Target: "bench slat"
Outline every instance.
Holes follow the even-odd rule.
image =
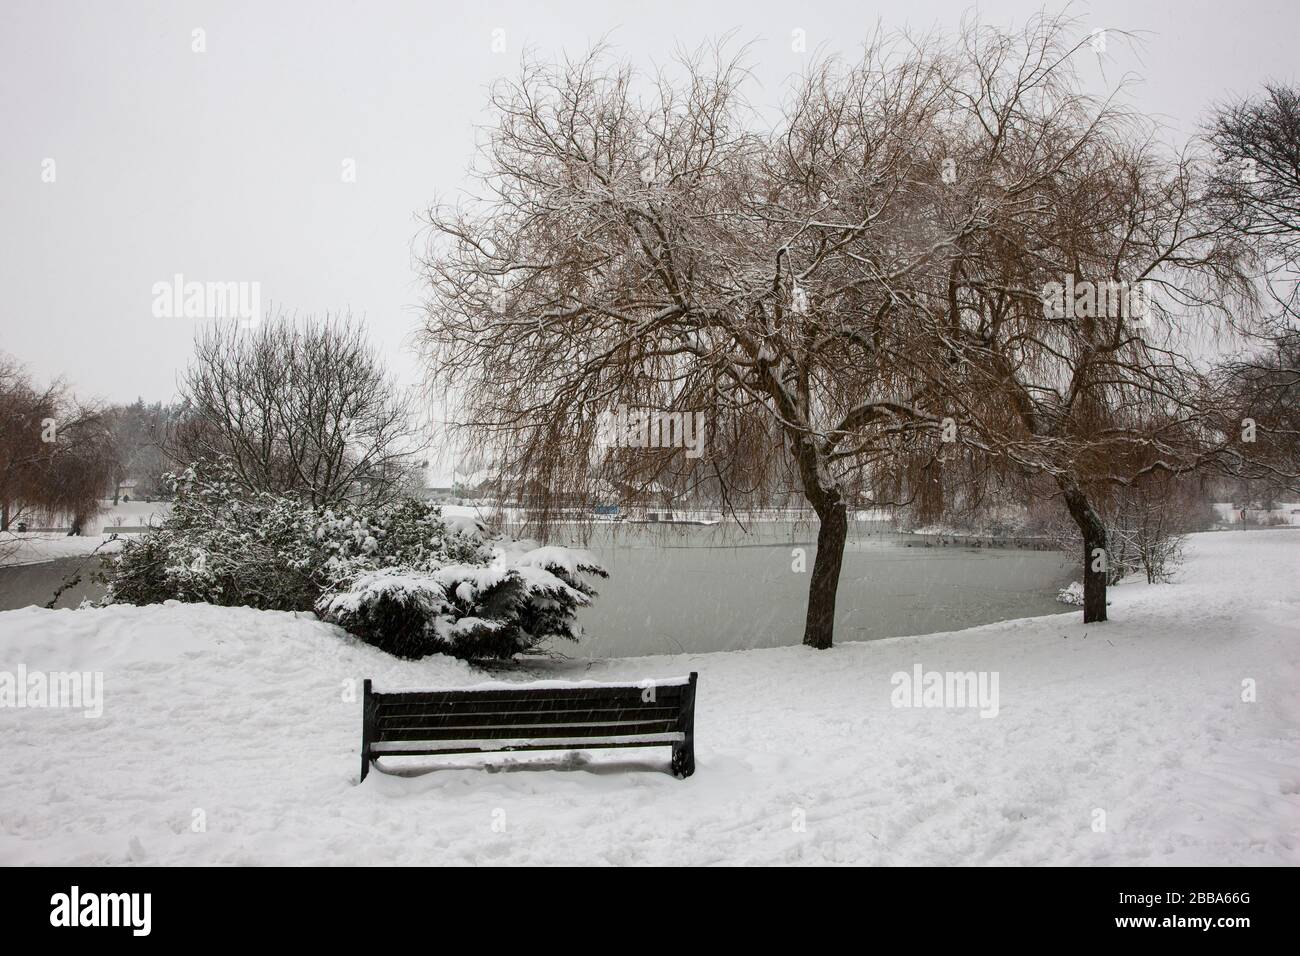
[[[679,729],[676,720],[654,721],[611,724],[501,725],[489,727],[457,727],[453,726],[380,728],[374,738],[378,741],[442,740],[464,738],[498,739],[524,737],[566,738],[579,736],[595,738],[623,736],[633,734],[651,734],[675,732]]]
[[[392,703],[383,700],[375,701],[375,713],[387,716],[460,712],[472,713],[505,712],[528,713],[599,710],[604,709],[613,710],[658,709],[681,710],[681,700],[656,700],[652,701],[630,700],[546,700],[530,698],[517,700],[489,701],[469,703],[453,702],[414,702]]]
[[[548,739],[529,737],[481,740],[473,739],[450,739],[436,747],[422,747],[419,741],[412,741],[409,747],[394,741],[372,743],[370,750],[372,755],[432,755],[450,753],[494,752],[520,750],[593,749],[616,747],[659,746],[682,742],[685,735],[679,731],[661,734],[629,735],[622,737],[592,738],[579,737]]]
[[[371,696],[381,705],[399,704],[403,703],[473,705],[488,703],[544,701],[566,702],[607,701],[659,703],[681,701],[687,685],[674,685],[654,686],[653,700],[642,700],[651,688],[627,687],[565,688],[539,688],[535,689],[441,692],[422,693],[413,692],[375,693]]]
[[[509,722],[519,724],[571,722],[613,722],[631,720],[675,720],[681,711],[676,707],[653,706],[591,709],[536,710],[520,711],[499,709],[467,712],[460,708],[420,709],[410,705],[411,711],[393,714],[381,709],[377,716],[377,726],[382,728],[406,726],[439,726],[449,722],[464,726],[487,725]]]

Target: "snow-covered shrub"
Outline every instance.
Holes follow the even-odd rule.
[[[108,559],[103,575],[108,587],[106,600],[111,603],[150,604],[171,600],[283,610],[310,610],[321,587],[322,565],[327,556],[312,538],[313,517],[293,500],[267,495],[245,498],[219,469],[205,474],[193,468],[171,478],[176,494],[171,514],[157,529],[125,542],[122,550]]]
[[[148,604],[170,599],[281,610],[311,610],[322,591],[348,583],[367,572],[393,566],[434,568],[447,563],[486,563],[494,556],[478,533],[447,526],[436,506],[412,498],[385,505],[359,505],[349,509],[317,510],[293,498],[269,494],[247,495],[219,468],[191,469],[172,478],[176,496],[171,514],[157,529],[126,543],[105,572],[110,602]]]
[[[1057,601],[1065,604],[1077,606],[1083,606],[1084,602],[1084,585],[1080,582],[1074,582],[1060,589],[1057,596]]]
[[[483,564],[492,560],[496,552],[486,543],[484,530],[474,522],[444,518],[439,507],[424,501],[408,498],[383,506],[358,508],[348,511],[327,510],[317,518],[312,535],[325,556],[320,577],[324,590],[347,586],[364,574],[385,568],[402,568],[416,571],[437,569],[449,563]]]
[[[317,609],[323,619],[338,624],[366,642],[398,657],[419,658],[440,650],[439,630],[446,636],[455,623],[444,587],[429,575],[402,569],[384,569],[361,576],[346,589],[324,595],[318,600]],[[473,628],[476,622],[472,621],[466,627]]]
[[[538,640],[546,636],[556,636],[572,640],[577,638],[573,613],[574,607],[588,605],[596,592],[582,580],[583,573],[606,578],[607,573],[588,552],[559,547],[524,548],[517,546],[513,552],[507,548],[500,558],[517,570],[527,587],[529,598],[519,609],[519,626],[522,633]]]
[[[465,657],[508,656],[551,636],[574,638],[574,612],[595,594],[579,577],[581,573],[605,574],[590,557],[560,548],[529,549],[517,542],[489,541],[483,528],[469,519],[444,518],[438,506],[413,498],[385,504],[318,510],[292,498],[266,494],[248,496],[218,467],[207,466],[173,477],[175,500],[171,515],[156,529],[125,544],[103,570],[109,603],[151,604],[169,600],[280,610],[314,610],[369,642],[404,658],[442,652]]]
[[[466,658],[505,657],[532,648],[548,637],[576,638],[574,610],[589,604],[595,592],[579,578],[579,573],[606,574],[588,555],[561,548],[540,548],[522,553],[500,548],[489,566],[450,564],[428,572],[394,567],[362,575],[348,587],[322,596],[317,605],[317,613],[389,653],[412,659],[440,652]]]

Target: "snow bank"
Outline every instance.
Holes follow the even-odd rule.
[[[1110,624],[1084,627],[1075,615],[1025,619],[953,633],[842,645],[826,653],[797,648],[535,665],[525,673],[489,675],[450,658],[397,661],[306,615],[189,605],[0,613],[0,669],[103,671],[104,716],[91,720],[72,710],[0,709],[0,864],[208,864],[437,863],[1300,864],[1300,594],[1300,533],[1279,530],[1193,535],[1185,567],[1173,585],[1126,584],[1114,589]],[[360,680],[370,676],[380,688],[468,686],[490,679],[638,681],[674,677],[698,670],[696,775],[682,782],[667,775],[668,748],[593,754],[383,758],[389,770],[441,767],[422,776],[374,773],[359,787]],[[925,670],[999,672],[1000,708],[991,720],[972,709],[895,708],[891,674]],[[1245,680],[1254,681],[1256,702],[1242,701]]]

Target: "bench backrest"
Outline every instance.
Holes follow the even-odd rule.
[[[540,682],[511,687],[498,684],[482,689],[374,692],[370,680],[365,680],[363,746],[370,754],[427,754],[592,747],[650,746],[682,743],[693,731],[696,673],[686,678],[631,684],[555,684]]]

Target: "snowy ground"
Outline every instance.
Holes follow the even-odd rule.
[[[357,786],[360,707],[344,689],[367,675],[381,688],[478,683],[485,674],[448,659],[395,662],[318,622],[286,614],[192,606],[0,613],[0,670],[102,670],[105,684],[104,716],[94,720],[66,710],[0,709],[0,863],[441,863],[1298,864],[1300,849],[1300,532],[1280,530],[1195,535],[1177,584],[1115,588],[1110,624],[1085,628],[1072,617],[1033,618],[945,634],[841,645],[828,652],[791,648],[538,666],[536,676],[615,680],[699,673],[696,775],[682,782],[666,774],[667,749],[606,752],[598,756],[407,758],[409,765],[444,768],[417,776],[375,774]],[[983,719],[975,709],[894,708],[891,674],[924,670],[999,672],[999,715]],[[1255,680],[1257,702],[1242,702],[1245,679]]]

